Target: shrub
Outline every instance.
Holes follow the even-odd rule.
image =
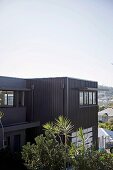
[[[108,153],[85,149],[85,140],[83,132],[81,128],[79,130],[78,135],[81,139],[81,144],[82,145],[77,148],[76,149],[75,145],[70,142],[69,141],[70,134],[73,127],[68,119],[62,118],[64,117],[59,117],[57,121],[56,119],[55,125],[54,123],[47,123],[44,127],[45,132],[45,136],[43,135],[37,136],[35,139],[35,143],[33,144],[28,143],[24,146],[23,147],[22,153],[22,157],[25,162],[26,167],[31,170],[64,170],[68,167],[70,166],[74,170],[112,170],[113,168],[113,155]],[[107,122],[106,126],[110,125]]]
[[[75,160],[74,157],[76,148],[72,145],[69,145],[68,142],[69,134],[70,134],[73,127],[68,119],[64,118],[61,115],[56,121],[53,125],[53,123],[47,123],[44,125],[45,135],[46,136],[42,135],[38,136],[35,138],[35,143],[31,145],[30,143],[27,143],[27,145],[23,146],[22,155],[22,157],[25,162],[26,167],[32,170],[38,170],[36,169],[43,170],[61,170],[66,169],[66,166],[70,165],[75,164]]]
[[[92,153],[87,151],[85,155],[84,156],[80,154],[78,155],[76,159],[77,161],[77,166],[75,166],[75,170],[112,170],[113,168],[113,155],[111,154],[97,151],[93,151]]]

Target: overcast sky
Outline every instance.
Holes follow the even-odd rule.
[[[83,79],[98,81],[98,83],[104,85],[113,86],[113,65],[110,63],[113,63],[113,0],[0,0],[0,76],[23,77],[25,78],[44,77],[68,76]]]

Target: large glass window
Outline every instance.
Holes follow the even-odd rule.
[[[12,91],[0,91],[0,106],[13,106],[14,96],[14,92]]]

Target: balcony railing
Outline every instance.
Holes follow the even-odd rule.
[[[10,107],[8,108],[0,108],[0,111],[4,112],[4,117],[2,119],[3,125],[6,126],[12,124],[14,124],[24,122],[26,121],[26,107]]]

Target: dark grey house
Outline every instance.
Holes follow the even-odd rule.
[[[48,121],[52,121],[60,115],[63,115],[67,117],[71,120],[75,127],[75,131],[80,127],[81,127],[90,134],[90,140],[93,144],[97,142],[98,134],[98,114],[97,91],[97,82],[82,80],[71,78],[64,77],[58,78],[44,78],[28,79],[24,79],[4,77],[0,77],[0,111],[4,111],[4,117],[2,118],[2,122],[4,127],[5,135],[5,140],[6,144],[11,146],[12,150],[19,150],[20,146],[24,144],[26,140],[29,141],[41,132],[42,125]],[[0,133],[0,138],[1,146],[2,148],[2,127]]]
[[[14,151],[15,151],[19,150],[21,146],[25,143],[26,139],[26,130],[37,128],[39,125],[39,121],[36,122],[29,119],[28,121],[27,116],[27,115],[25,103],[25,96],[27,92],[32,90],[31,89],[27,89],[26,86],[26,80],[17,78],[1,77],[0,78],[0,111],[4,112],[4,115],[1,120],[4,127],[4,129],[0,128],[0,147],[3,147],[3,129],[4,131],[4,144],[8,146]]]

